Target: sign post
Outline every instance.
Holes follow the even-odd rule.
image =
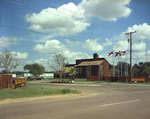
[[[14,82],[15,88],[16,90],[16,86],[19,85],[20,85],[20,89],[21,88],[21,84],[24,84],[24,87],[26,82],[27,82],[27,78],[22,78],[20,79],[15,79]]]

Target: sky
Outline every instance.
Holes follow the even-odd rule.
[[[76,59],[85,59],[93,57],[93,53],[97,53],[100,58],[104,58],[111,64],[117,64],[118,61],[125,61],[129,63],[130,59],[130,44],[128,40],[130,36],[124,34],[127,33],[136,31],[137,32],[132,34],[132,66],[136,63],[150,61],[150,1],[148,0],[0,0],[0,51],[6,47],[14,56],[18,58],[21,63],[14,71],[23,71],[23,67],[27,64],[39,63],[45,67],[46,71],[54,71],[49,68],[48,64],[53,56],[58,53],[63,53],[68,60],[70,64],[74,64]],[[108,56],[108,54],[113,51],[115,52],[122,51],[126,51],[126,55],[119,57]]]

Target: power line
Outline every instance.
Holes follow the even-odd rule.
[[[42,8],[43,8],[37,5],[35,5],[27,2],[24,2],[24,1],[18,0],[24,3],[25,3],[32,5]],[[13,2],[13,3],[16,3],[16,2],[14,2],[9,0],[5,0],[9,2]],[[19,5],[24,5],[24,4],[17,3],[17,4],[19,4]],[[33,32],[33,31],[30,30],[27,30],[27,31],[30,31]],[[30,6],[27,6],[26,4],[25,6],[30,7]],[[41,1],[41,0],[37,0],[37,1]],[[31,7],[35,9],[35,7]],[[41,33],[41,32],[37,32],[37,33]],[[46,33],[42,33],[42,34],[46,34]],[[76,40],[76,41],[80,41],[80,40]],[[58,36],[55,36],[55,37],[58,37]],[[67,39],[70,39],[70,38],[67,38]],[[36,8],[37,10],[38,8]],[[109,28],[109,30],[111,29]],[[63,37],[64,39],[65,37]],[[42,10],[40,9],[40,10]],[[105,27],[107,29],[107,28]],[[118,29],[120,31],[119,29]],[[19,28],[20,29],[20,28]],[[34,31],[35,32],[35,31]],[[49,35],[49,34],[48,35]],[[62,37],[61,37],[62,38]],[[83,41],[82,42],[83,42]]]
[[[55,5],[54,5],[47,2],[45,2],[41,0],[36,0],[42,2],[43,2],[43,3],[51,5],[55,7],[60,7]],[[60,9],[62,9],[76,13],[82,15],[80,13],[76,12],[73,11],[68,9],[62,8]],[[117,26],[122,27],[123,28],[127,28],[122,26],[116,25],[114,26]],[[90,22],[92,23],[96,23],[97,20],[93,21],[95,22]],[[83,16],[87,16],[89,15],[85,15]],[[108,23],[111,24],[113,23]],[[99,22],[98,24],[100,24]],[[101,25],[103,25],[102,23]],[[96,17],[96,19],[97,19],[97,18]],[[97,25],[96,24],[96,26],[97,26]]]
[[[43,7],[26,2],[22,1],[19,2],[24,2],[24,3],[36,6],[36,7],[33,7],[26,5],[16,2],[8,0],[6,0],[6,1],[17,4],[31,8],[39,10],[42,10],[40,8],[45,9],[43,8],[45,7]],[[66,17],[72,19],[74,19],[76,17],[73,18],[73,16],[66,15],[63,13],[57,12],[59,11],[55,12],[51,10],[50,12],[46,11],[46,12],[51,13],[52,12],[54,14]],[[38,7],[39,7],[39,8],[35,8]],[[60,14],[59,15],[59,13],[60,13]]]
[[[60,7],[58,6],[54,5],[50,3],[42,1],[43,0],[36,0],[42,2],[46,4],[48,4],[55,7]],[[62,8],[62,9],[73,12],[79,14],[81,13],[75,12],[73,11],[68,9]],[[116,25],[115,23],[115,27],[118,26],[123,28],[127,28],[125,27],[120,25]],[[97,22],[95,21],[93,22],[91,23],[93,23]],[[88,15],[83,15],[86,16],[90,16]],[[114,23],[109,23],[109,22],[107,23],[112,24]],[[97,18],[96,17],[96,19],[97,19]]]
[[[48,4],[50,5],[58,8],[59,6],[46,2],[41,0],[36,0],[43,3]],[[73,11],[69,9],[63,8],[60,9],[64,9],[64,10],[73,12],[79,14],[80,15],[87,16],[89,15],[84,15],[80,13]]]
[[[38,8],[37,8],[26,5],[16,2],[10,1],[11,0],[6,0],[6,1],[17,4],[31,8],[39,10],[40,10],[42,9],[38,9],[41,8],[43,9],[45,8],[37,5],[36,5],[26,2],[19,0],[21,2],[32,5],[39,7],[40,8]],[[76,19],[74,18],[76,17],[73,18],[73,16],[70,16],[63,13],[57,12],[58,13],[54,12],[52,13],[58,15],[72,19]],[[119,31],[121,30],[113,27],[112,26],[111,30],[115,31],[112,29],[115,29]],[[109,29],[110,30],[110,28],[108,28],[104,27],[107,25],[102,24],[101,25],[105,26],[102,28]],[[48,12],[48,11],[45,12],[51,13],[53,11]],[[97,25],[98,24],[99,24],[101,23],[98,23],[95,25],[96,27]],[[101,28],[103,26],[98,26],[99,27]],[[95,22],[90,22],[93,23]],[[111,26],[109,26],[109,27],[110,27]],[[107,27],[108,27],[108,26],[107,26]]]
[[[0,25],[0,26],[5,27],[11,28],[15,29],[22,30],[30,32],[40,33],[41,34],[49,35],[51,34],[45,33],[44,33],[36,31],[29,30],[21,28],[13,27],[12,26]],[[51,36],[57,37],[69,39],[71,40],[84,42],[85,41],[78,40],[71,38],[66,37],[62,36],[64,37],[60,36],[53,35]]]
[[[6,1],[17,4],[27,7],[35,9],[39,9],[34,7],[29,6],[19,3],[12,1],[8,0],[4,0]]]
[[[19,28],[11,26],[3,25],[0,24],[0,26],[14,29],[21,30],[29,32],[32,32],[46,35],[50,35],[50,34],[48,33],[44,33],[36,31],[29,30],[27,29]],[[62,36],[55,35],[51,35],[52,36],[54,37],[63,38],[67,40],[68,39],[73,41],[77,41],[85,43],[86,41],[79,40],[75,39]],[[106,46],[103,46],[104,45],[96,42],[90,42],[90,44],[93,44],[100,45],[104,47]],[[110,47],[109,45],[108,47]]]

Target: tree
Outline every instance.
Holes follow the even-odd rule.
[[[145,69],[147,63],[139,62],[139,70],[142,71]]]
[[[12,69],[14,69],[18,66],[19,66],[20,63],[18,58],[14,56],[13,55],[12,53],[7,50],[7,48],[5,48],[1,50],[3,51],[1,52],[0,53],[0,68],[4,68],[6,71],[8,75],[9,73]]]
[[[70,68],[68,72],[69,72],[69,75],[71,75],[74,82],[74,75],[77,75],[78,72],[77,72],[76,68]]]
[[[2,70],[1,74],[2,73],[3,74],[7,74],[7,71],[6,70]]]
[[[145,68],[142,72],[144,75],[144,73],[148,74],[149,77],[150,71],[150,66],[148,66],[146,67]],[[149,79],[148,77],[148,81],[149,83]]]
[[[35,76],[41,75],[41,74],[45,72],[45,67],[43,67],[43,66],[36,63],[32,64],[27,64],[24,66],[24,70],[29,70],[29,73],[31,73]]]
[[[133,67],[133,68],[137,68],[138,70],[142,72],[144,70],[145,70],[146,67],[150,66],[150,62],[139,62],[139,64],[137,64],[135,63]]]
[[[145,68],[142,72],[144,74],[145,73],[150,74],[150,66],[146,67]]]
[[[139,69],[134,67],[133,66],[132,71],[133,76],[137,76],[137,71],[138,73]]]
[[[54,55],[51,60],[48,64],[49,67],[54,70],[55,73],[59,74],[60,78],[61,81],[62,77],[63,72],[58,70],[62,69],[61,68],[66,66],[67,63],[68,65],[68,61],[66,57],[65,58],[63,53],[58,53]]]

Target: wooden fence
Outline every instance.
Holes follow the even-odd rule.
[[[106,76],[87,76],[87,81],[104,81],[117,82],[129,82],[129,77],[120,77]]]
[[[119,77],[105,76],[87,76],[87,81],[104,81],[117,82],[129,82],[130,78],[129,80],[129,77],[126,77],[122,76],[124,77]],[[149,83],[150,81],[150,77],[133,77],[131,78],[136,80],[137,78],[137,82],[144,82]],[[145,80],[140,80],[143,79]],[[133,80],[132,81],[133,83]]]
[[[12,88],[12,75],[0,75],[0,89]]]

